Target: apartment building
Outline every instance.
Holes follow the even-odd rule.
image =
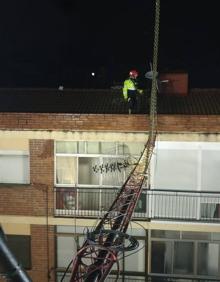
[[[59,281],[69,281],[71,267],[67,269],[78,248],[85,238],[87,232],[92,228],[108,209],[139,157],[148,138],[149,122],[149,97],[142,95],[140,103],[140,114],[128,115],[126,106],[120,99],[120,94],[116,91],[96,90],[86,91],[68,90],[64,91],[46,90],[0,90],[1,105],[0,110],[0,222],[7,237],[8,244],[20,263],[27,271],[34,282]],[[136,251],[124,253],[112,271],[107,281],[114,281],[119,273],[119,281],[220,281],[220,132],[220,90],[190,90],[188,95],[159,95],[158,101],[157,140],[149,171],[149,179],[143,186],[143,191],[137,204],[132,221],[127,232],[138,239],[139,247]],[[3,275],[0,281],[5,281]]]

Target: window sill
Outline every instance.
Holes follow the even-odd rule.
[[[1,187],[4,188],[9,188],[16,187],[14,188],[21,187],[23,188],[24,187],[26,188],[32,185],[29,183],[24,184],[16,183],[0,183],[0,189]]]

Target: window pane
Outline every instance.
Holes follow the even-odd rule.
[[[144,149],[144,143],[139,143],[141,142],[137,143],[130,142],[126,143],[119,143],[118,148],[118,154],[121,155],[135,155],[139,156]]]
[[[29,156],[25,155],[1,155],[0,158],[0,182],[3,183],[28,183],[30,182],[29,177]]]
[[[204,275],[217,276],[219,275],[218,270],[220,261],[219,260],[219,246],[218,244],[200,243],[198,245],[198,270],[197,270],[199,275]]]
[[[158,189],[184,189],[184,190],[188,189],[192,190],[195,189],[197,182],[197,151],[177,150],[159,150],[157,155],[155,175],[155,187]]]
[[[24,235],[7,235],[6,237],[6,241],[9,248],[12,252],[16,258],[19,264],[20,264],[26,269],[30,269],[31,267],[31,251],[30,236]]]
[[[76,253],[77,248],[76,247],[76,243],[73,237],[63,236],[58,236],[57,239],[57,266],[66,268],[69,264],[71,260]]]
[[[154,273],[171,273],[172,255],[172,242],[162,242],[152,241],[151,260],[151,272]]]
[[[102,183],[103,185],[120,186],[123,184],[124,180],[124,171],[125,173],[124,161],[123,159],[109,158],[103,158],[102,180]]]
[[[99,165],[100,161],[99,162],[99,158],[92,158],[84,157],[86,158],[81,157],[80,159],[79,157],[79,184],[86,184],[95,185],[99,184],[99,173],[95,173],[93,169],[93,167]]]
[[[129,256],[129,254],[133,252],[132,251],[127,253],[125,253],[125,271],[131,271],[140,272],[144,272],[145,270],[145,241],[143,240],[138,240],[139,242],[139,248],[138,246],[139,251]],[[128,256],[126,256],[127,254]]]
[[[99,154],[99,142],[87,142],[87,153],[90,154]]]
[[[76,179],[76,172],[77,162],[77,158],[71,157],[57,157],[56,160],[56,183],[59,184],[74,184],[77,182]]]
[[[72,141],[68,142],[64,141],[57,141],[56,144],[56,153],[77,153],[77,142]]]
[[[174,267],[173,272],[176,274],[193,274],[193,268],[194,254],[194,250],[193,248],[194,246],[192,242],[174,242]]]
[[[116,146],[115,142],[101,142],[101,153],[104,154],[115,155],[116,153]]]
[[[85,142],[81,141],[79,142],[78,143],[78,149],[80,154],[85,154]]]

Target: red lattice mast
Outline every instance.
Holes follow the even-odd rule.
[[[134,210],[142,190],[142,186],[147,177],[147,169],[148,169],[155,142],[155,135],[150,135],[144,150],[138,162],[122,187],[118,195],[110,208],[93,231],[87,234],[87,238],[77,254],[73,263],[73,268],[70,282],[77,282],[85,281],[89,282],[96,281],[103,282],[111,270],[114,263],[117,263],[117,256],[120,251],[131,250],[137,247],[137,241],[133,238],[127,235],[126,232]],[[125,241],[128,241],[128,246],[123,245]]]
[[[131,250],[135,249],[138,245],[137,241],[126,233],[130,221],[136,205],[141,193],[143,184],[147,177],[147,173],[155,144],[156,135],[157,111],[157,77],[157,61],[159,33],[160,0],[155,0],[156,5],[155,14],[155,31],[153,57],[152,83],[150,109],[150,128],[148,140],[138,162],[130,174],[108,211],[100,221],[92,232],[88,233],[85,242],[78,252],[73,262],[72,273],[70,282],[104,282],[114,263],[118,264],[117,256],[122,251]]]

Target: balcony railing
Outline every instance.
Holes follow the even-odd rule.
[[[220,222],[220,193],[216,192],[200,191],[166,190],[143,190],[143,191],[137,204],[133,217],[138,219],[165,220],[176,220],[214,222]],[[102,216],[109,208],[116,196],[119,190],[118,189],[102,188],[69,188],[55,188],[55,216],[66,217],[85,217],[96,218]]]
[[[219,278],[207,278],[209,277],[203,278],[199,278],[195,276],[193,278],[191,277],[183,277],[185,276],[179,277],[164,275],[153,275],[139,276],[135,276],[120,274],[117,280],[119,282],[215,282],[219,282]],[[116,280],[116,276],[111,274],[106,278],[106,282],[115,282]],[[65,282],[69,282],[70,278],[70,273],[66,273],[65,277],[62,281]],[[57,281],[61,281],[63,274],[62,272],[57,272]]]

